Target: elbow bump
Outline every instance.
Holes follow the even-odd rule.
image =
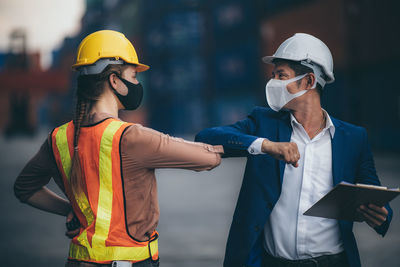
[[[217,159],[216,162],[215,167],[219,166],[221,163],[221,155],[220,154],[216,154]]]
[[[206,137],[208,137],[210,133],[209,134],[209,129],[205,129],[201,131],[195,136],[195,142],[200,142],[207,143],[208,138]]]
[[[195,137],[194,141],[197,142],[201,142],[201,140],[203,140],[202,136],[202,132],[198,133]]]
[[[220,165],[221,161],[221,157],[219,154],[215,153],[212,158],[208,158],[207,161],[204,161],[201,167],[196,168],[192,169],[197,172],[205,171],[209,171]]]
[[[209,171],[215,168],[220,165],[221,161],[221,156],[217,153],[213,154],[215,155],[215,159],[214,157],[212,164],[208,166],[207,170]]]

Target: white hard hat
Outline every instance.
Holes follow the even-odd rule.
[[[319,84],[324,87],[325,83],[331,83],[335,80],[333,72],[333,60],[332,55],[328,47],[319,39],[311,35],[303,33],[296,33],[295,35],[289,38],[282,43],[273,56],[266,56],[262,58],[263,62],[271,64],[274,59],[282,59],[296,61],[300,62],[301,64],[312,68]],[[320,72],[322,71],[324,75]]]

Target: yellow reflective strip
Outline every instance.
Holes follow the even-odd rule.
[[[151,256],[154,256],[158,251],[158,237],[157,239],[151,242],[150,241]]]
[[[77,242],[78,240],[79,244],[88,248],[90,247],[90,245],[88,241],[87,235],[87,231],[86,228],[77,238]]]
[[[67,134],[67,128],[69,124],[68,122],[60,127],[56,135],[56,145],[60,155],[62,165],[66,178],[69,183],[70,180],[70,174],[72,162],[70,153],[69,148]],[[86,196],[83,192],[77,194],[73,188],[72,189],[73,193],[77,203],[80,209],[86,218],[89,226],[93,222],[94,218],[93,213]],[[81,244],[89,246],[89,243],[87,237],[87,233],[85,229],[77,239]]]
[[[71,243],[69,257],[75,259],[82,260],[103,261],[118,260],[141,261],[147,259],[152,255],[155,255],[158,251],[158,239],[150,243],[151,255],[150,255],[148,246],[138,247],[108,247],[88,248]]]
[[[75,197],[80,208],[82,212],[85,216],[88,224],[88,226],[93,222],[94,218],[94,216],[90,205],[86,196],[83,192],[78,195],[76,193],[73,189]]]
[[[69,258],[81,260],[90,260],[90,257],[88,249],[87,248],[89,247],[80,246],[75,244],[71,242],[70,244],[69,253]]]
[[[69,182],[70,177],[71,163],[71,159],[68,145],[67,132],[66,133],[67,129],[69,123],[63,124],[65,125],[60,126],[58,131],[56,135],[56,145],[59,152],[63,169],[66,177]]]
[[[56,144],[59,151],[62,164],[68,183],[70,179],[71,164],[72,166],[71,156],[69,150],[68,140],[67,135],[67,128],[69,124],[68,122],[60,127],[56,135]],[[83,192],[77,194],[73,188],[72,189],[73,193],[82,212],[85,216],[89,226],[93,221],[94,217],[90,206],[86,196]]]
[[[112,121],[105,129],[100,142],[99,163],[99,192],[97,212],[95,227],[95,232],[92,241],[92,246],[97,249],[97,247],[105,247],[105,241],[108,236],[111,219],[113,195],[112,180],[112,149],[113,139],[116,132],[124,123],[120,121]]]

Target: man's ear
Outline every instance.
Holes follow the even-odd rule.
[[[307,88],[310,89],[311,89],[315,82],[315,74],[313,73],[309,73],[306,77],[307,84]]]

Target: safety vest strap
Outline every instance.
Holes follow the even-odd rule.
[[[99,183],[98,204],[96,221],[95,226],[95,232],[92,239],[93,247],[104,247],[109,232],[112,212],[113,193],[112,176],[113,178],[112,161],[112,152],[114,135],[119,128],[123,126],[124,122],[113,120],[105,129],[100,142],[99,165]]]
[[[74,259],[78,259],[86,261],[92,261],[94,260],[99,263],[103,262],[107,262],[111,259],[118,260],[126,260],[135,262],[144,260],[150,258],[150,257],[155,260],[158,259],[158,239],[156,239],[148,243],[147,245],[139,247],[100,247],[89,249],[87,247],[74,244],[73,242],[70,243],[69,258]]]
[[[69,150],[70,145],[68,141],[67,130],[69,127],[72,128],[72,121],[59,127],[55,137],[57,149],[59,153],[60,158],[62,167],[66,181],[65,184],[70,182],[70,174],[72,162],[71,159],[70,148]],[[76,202],[82,212],[86,218],[87,224],[89,225],[93,222],[94,218],[93,213],[89,204],[89,202],[84,192],[77,193],[72,189]]]

